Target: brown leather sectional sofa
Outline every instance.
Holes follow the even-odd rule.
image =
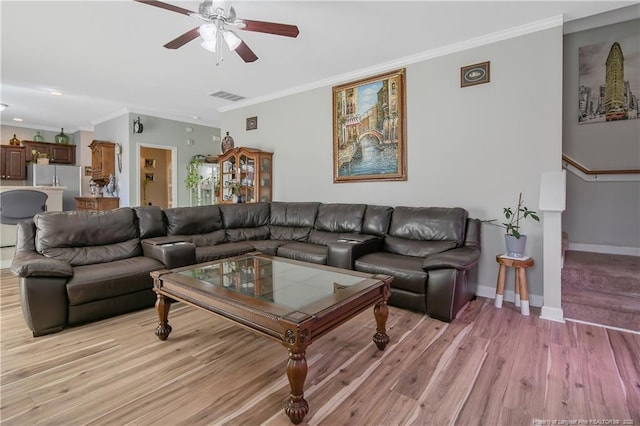
[[[20,294],[25,320],[35,336],[58,332],[66,326],[109,317],[134,310],[153,306],[155,298],[149,273],[154,270],[184,266],[257,251],[303,261],[394,276],[389,304],[424,313],[441,320],[450,322],[475,293],[475,270],[480,254],[480,220],[468,218],[468,212],[461,208],[415,207],[394,207],[359,204],[326,204],[314,202],[273,202],[250,204],[231,204],[163,209],[154,206],[116,209],[104,212],[50,212],[36,215],[33,221],[19,223],[16,251],[11,268],[19,277]]]

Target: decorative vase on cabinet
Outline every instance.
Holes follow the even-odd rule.
[[[221,203],[228,203],[241,202],[245,203],[268,202],[272,201],[271,175],[272,171],[271,165],[273,153],[267,152],[252,148],[244,147],[230,149],[219,157],[219,171],[220,175],[219,198]]]
[[[61,144],[65,144],[65,145],[69,143],[69,139],[67,135],[65,133],[64,135],[64,130],[65,129],[61,128],[61,133],[55,136],[55,143]]]
[[[40,131],[37,131],[37,134],[33,137],[33,141],[36,142],[43,142],[44,140],[44,139],[40,133]]]

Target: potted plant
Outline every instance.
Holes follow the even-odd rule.
[[[517,205],[514,209],[510,207],[504,207],[503,212],[506,222],[496,223],[497,219],[487,221],[488,223],[506,230],[505,239],[506,247],[508,256],[517,257],[524,257],[524,250],[526,246],[526,236],[520,232],[520,221],[529,218],[539,222],[539,217],[536,212],[527,208],[524,204],[522,193],[520,192]]]
[[[232,199],[234,202],[241,203],[243,202],[240,192],[242,185],[239,181],[228,181],[225,186],[232,192]]]
[[[43,165],[49,164],[49,155],[46,153],[37,151],[36,149],[32,149],[31,153],[32,157],[32,163],[37,164]]]
[[[199,191],[197,191],[199,185],[203,177],[200,174],[199,168],[204,162],[204,157],[200,155],[195,155],[190,161],[187,165],[187,175],[184,182],[187,188],[193,195],[196,199],[196,205],[200,205],[200,196]]]

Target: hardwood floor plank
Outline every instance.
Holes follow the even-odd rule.
[[[625,396],[626,406],[629,411],[629,420],[632,420],[634,425],[640,425],[640,334],[635,334],[611,330],[607,330],[607,334],[609,341],[609,347],[613,354],[617,371],[617,379],[619,380]]]
[[[489,309],[484,309],[480,314],[471,335],[490,338],[490,342],[487,348],[487,356],[480,370],[470,395],[466,401],[455,423],[466,425],[490,425],[501,424],[501,417],[503,413],[502,405],[505,398],[510,379],[514,373],[513,368],[515,363],[514,348],[521,345],[521,335],[520,330],[523,324],[522,317],[518,317],[489,305],[485,305]]]
[[[546,386],[546,374],[548,362],[548,349],[550,342],[548,330],[529,325],[526,317],[522,319],[524,323],[519,328],[519,342],[513,354],[514,362],[503,404],[505,408],[522,411],[527,415],[530,421],[537,418],[542,418],[545,404],[544,393]]]
[[[448,362],[441,363],[434,376],[424,389],[418,400],[420,404],[407,419],[409,424],[453,424],[470,393],[480,369],[486,357],[487,340],[473,336],[466,336],[458,343],[451,344],[453,351],[445,353],[442,358],[449,358]]]
[[[459,318],[449,324],[391,306],[387,329],[392,342],[380,353],[371,340],[376,325],[371,312],[364,312],[316,341],[307,349],[308,374],[304,392],[311,409],[302,424],[343,425],[531,425],[534,419],[587,419],[594,415],[623,420],[622,415],[640,425],[640,335],[569,323],[563,324],[541,320],[532,307],[532,315],[524,318],[511,303],[497,310],[489,299],[478,298],[467,305]],[[33,338],[22,317],[16,277],[0,269],[0,418],[3,425],[201,425],[252,425],[287,426],[291,424],[282,407],[290,392],[286,372],[287,352],[281,344],[179,303],[172,305],[169,318],[174,330],[166,342],[159,341],[154,333],[158,318],[153,308],[63,330],[51,335]]]

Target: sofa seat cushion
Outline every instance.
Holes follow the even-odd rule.
[[[228,243],[212,246],[200,247],[196,247],[196,262],[201,263],[220,259],[240,255],[251,252],[256,250],[250,242],[235,242],[233,243]]]
[[[259,240],[255,241],[248,241],[254,248],[254,250],[267,254],[271,255],[276,256],[278,248],[283,245],[288,244],[292,242],[291,240]]]
[[[163,269],[164,265],[155,259],[140,256],[94,265],[86,265],[74,267],[74,275],[66,284],[69,302],[71,306],[133,293],[147,289],[150,290],[154,287],[150,272]]]
[[[362,256],[355,261],[354,269],[362,272],[384,274],[393,276],[392,288],[397,288],[420,294],[425,294],[428,275],[422,268],[423,258],[383,252],[377,252]]]
[[[327,264],[328,250],[328,246],[299,242],[292,242],[282,246],[277,249],[277,256],[318,264]]]
[[[212,246],[225,243],[226,241],[226,235],[225,230],[222,229],[210,232],[201,234],[186,235],[182,234],[176,234],[172,236],[175,237],[183,241],[193,243],[197,247],[203,247]]]

